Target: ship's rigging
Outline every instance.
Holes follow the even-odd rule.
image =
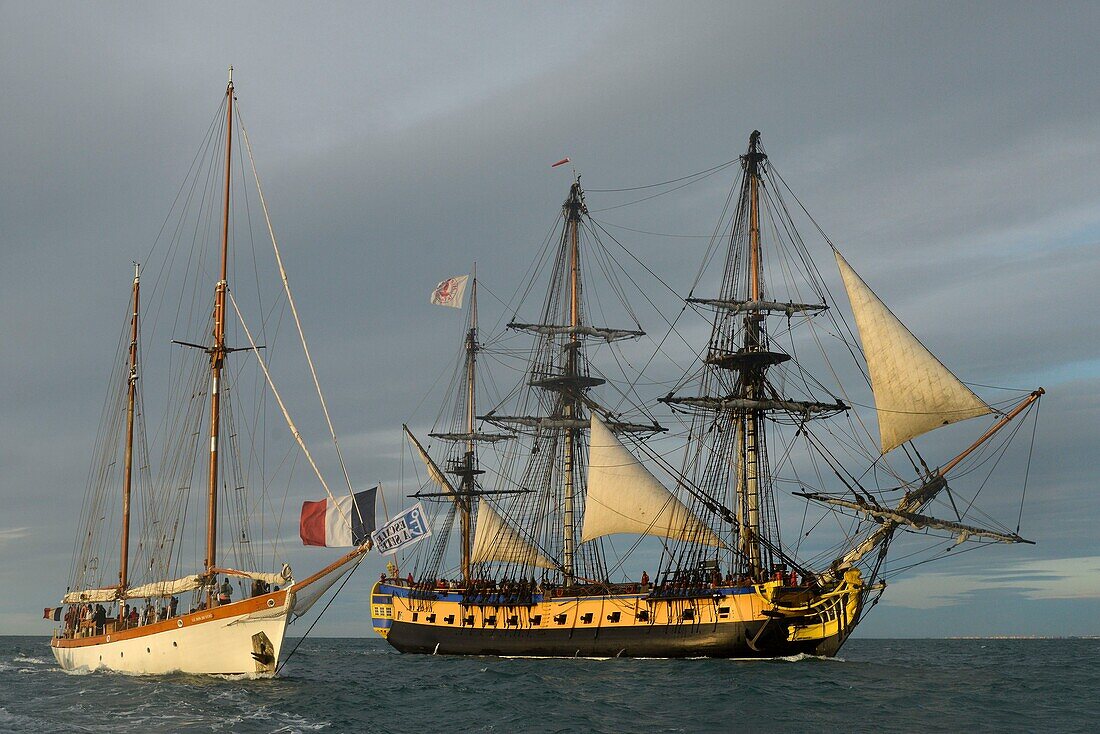
[[[591,358],[591,346],[643,338],[643,327],[593,324],[585,300],[591,291],[583,263],[597,263],[607,282],[599,292],[620,297],[623,312],[633,317],[618,275],[622,270],[603,241],[609,230],[590,216],[578,178],[571,187],[549,255],[546,297],[537,320],[513,318],[507,328],[533,338],[522,381],[483,412],[475,412],[476,354],[489,355],[496,366],[525,356],[499,347],[510,338],[493,334],[486,350],[468,324],[462,375],[453,385],[462,396],[448,426],[437,423],[433,438],[464,444],[446,463],[461,480],[449,512],[464,515],[462,580],[501,578],[536,579],[568,589],[626,579],[627,560],[647,536],[659,538],[657,589],[710,582],[759,583],[781,576],[815,588],[837,581],[845,568],[859,566],[869,587],[887,574],[886,551],[897,533],[908,531],[942,538],[930,550],[942,554],[962,542],[1019,542],[1025,539],[979,511],[944,475],[993,470],[1022,421],[1000,430],[1037,403],[1041,390],[988,405],[943,367],[875,296],[822,233],[835,254],[856,318],[857,333],[842,313],[783,199],[790,192],[753,132],[731,195],[732,210],[715,229],[703,265],[724,250],[715,290],[696,296],[708,269],[702,268],[682,306],[708,318],[711,334],[695,361],[663,396],[641,396],[650,380],[638,373],[610,381]],[[999,421],[967,450],[934,470],[911,440],[933,428],[991,412]],[[445,532],[430,553],[415,561],[417,578],[448,576]],[[794,497],[802,506],[802,529],[796,534],[782,528],[799,514],[780,509],[781,497]],[[818,528],[830,514],[840,520],[841,540],[825,545]],[[626,533],[636,539],[609,564],[606,540]],[[669,183],[676,189],[729,167],[725,164]],[[432,447],[416,442],[416,451],[429,465],[429,476],[442,486],[430,458]],[[927,515],[929,506],[944,498],[953,520]],[[620,393],[614,410],[597,396],[610,388]],[[490,466],[477,457],[482,446],[495,455]],[[673,333],[682,319],[661,317]],[[657,350],[667,349],[668,334],[654,341]],[[668,447],[673,441],[682,447],[678,462]],[[531,292],[534,276],[517,292]],[[658,404],[668,410],[658,423]]]
[[[329,497],[333,496],[273,380],[274,365],[262,355],[277,342],[285,314],[292,316],[344,478],[351,487],[290,288],[254,164],[251,168],[255,199],[248,192],[245,157],[252,163],[252,148],[240,119],[231,72],[226,91],[143,268],[135,268],[125,327],[104,407],[64,604],[118,602],[117,632],[129,629],[124,613],[132,600],[145,599],[150,604],[192,592],[178,610],[213,608],[217,575],[234,578],[237,598],[257,595],[262,585],[292,585],[292,570],[282,562],[282,517],[301,457],[310,465]],[[282,615],[303,615],[325,589],[366,551],[364,547],[297,585]],[[162,422],[148,436],[143,395],[150,380],[164,400]],[[261,211],[271,241],[275,262],[261,261],[251,227]],[[274,400],[289,427],[293,442],[267,423],[270,398]],[[148,359],[144,344],[151,340],[159,347],[174,343],[167,359]],[[280,279],[283,293],[269,300],[260,282]],[[243,312],[260,314],[250,329]],[[200,481],[204,487],[201,500],[191,491]],[[149,445],[160,450],[151,460]],[[213,283],[213,309],[208,297]]]

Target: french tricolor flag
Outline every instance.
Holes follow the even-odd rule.
[[[375,504],[377,487],[338,498],[335,505],[331,499],[303,502],[300,523],[300,536],[304,545],[335,547],[357,547],[366,544],[375,528]]]

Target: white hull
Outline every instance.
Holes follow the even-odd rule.
[[[262,606],[249,600],[208,612],[196,612],[152,625],[147,633],[141,628],[89,639],[90,644],[78,644],[86,641],[55,639],[50,645],[58,662],[65,671],[105,669],[135,674],[162,674],[178,672],[198,674],[253,675],[266,676],[273,675],[279,659],[287,622],[294,595],[284,592],[267,597]],[[259,660],[253,654],[258,648],[262,653]],[[276,602],[269,607],[266,600]]]

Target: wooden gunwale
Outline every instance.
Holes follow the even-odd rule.
[[[206,623],[241,616],[262,610],[279,608],[285,605],[288,589],[275,592],[208,609],[201,610],[142,626],[89,637],[73,638],[52,638],[51,647],[66,648],[75,648],[109,643],[138,638]],[[274,604],[269,604],[268,600],[273,600]]]

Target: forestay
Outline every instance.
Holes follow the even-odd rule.
[[[581,542],[616,533],[640,534],[694,542],[720,547],[720,539],[633,456],[600,419],[593,413],[591,421],[588,484]]]
[[[907,441],[943,425],[990,413],[992,409],[968,388],[935,357],[902,323],[855,272],[839,252],[833,250],[851,303],[870,376],[878,418],[882,454]]]

